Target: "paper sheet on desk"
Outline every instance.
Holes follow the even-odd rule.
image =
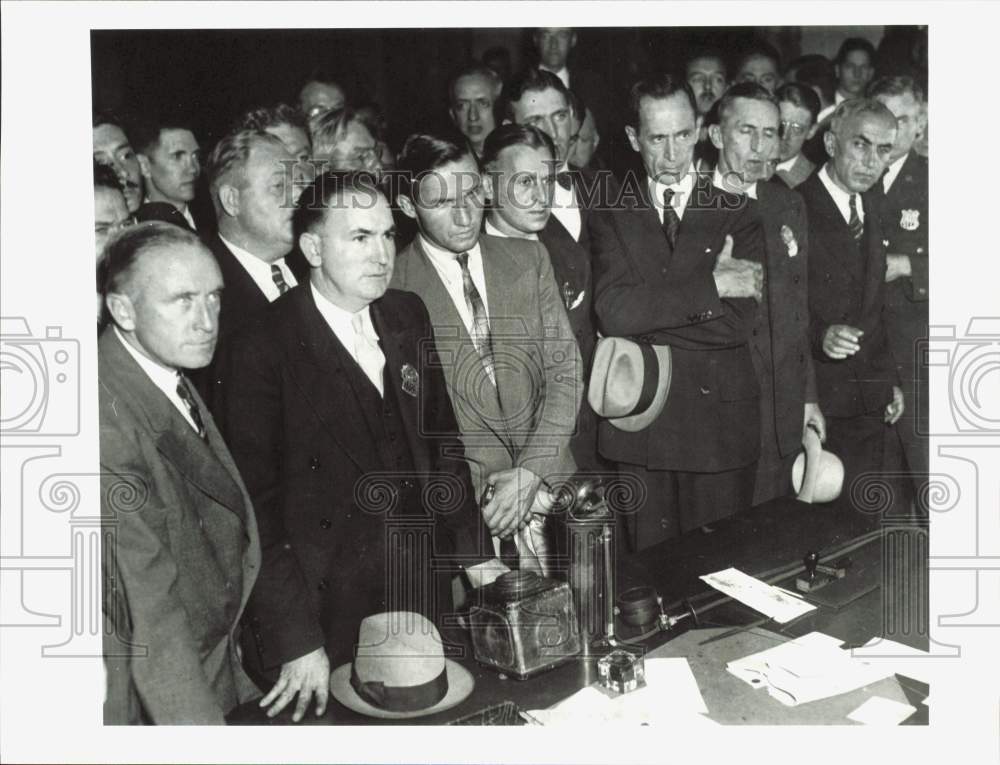
[[[816,607],[797,597],[746,574],[734,567],[698,577],[719,591],[758,611],[782,624],[786,623],[806,613],[813,611]]]
[[[788,707],[845,693],[870,684],[893,674],[892,668],[870,664],[851,657],[850,652],[839,647],[843,641],[814,631],[802,637],[728,663],[727,670],[733,675],[756,687],[765,687],[771,696]]]
[[[627,724],[632,725],[677,725],[681,719],[686,727],[715,726],[715,722],[704,716],[708,711],[687,660],[683,658],[660,658],[645,660],[646,687],[611,699],[594,686],[588,686],[551,708],[544,710],[531,710],[529,714],[544,725]]]
[[[936,657],[925,651],[908,646],[886,638],[874,637],[864,645],[850,652],[855,659],[888,668],[891,672],[931,685],[931,672],[941,664],[930,661]]]

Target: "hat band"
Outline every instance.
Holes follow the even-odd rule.
[[[641,342],[637,342],[642,354],[644,368],[643,373],[643,383],[637,403],[625,417],[640,414],[648,409],[654,401],[659,384],[659,365],[657,356],[651,345]]]
[[[411,686],[388,686],[380,681],[372,681],[362,682],[356,672],[356,665],[352,663],[350,681],[351,685],[361,698],[381,709],[397,712],[405,712],[416,711],[432,707],[447,695],[448,688],[447,669],[443,668],[439,675],[427,682]]]

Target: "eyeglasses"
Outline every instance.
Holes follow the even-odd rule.
[[[786,121],[780,121],[780,129],[779,133],[783,138],[786,134],[792,137],[802,137],[808,132],[809,127],[794,122]]]

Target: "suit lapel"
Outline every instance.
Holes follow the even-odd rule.
[[[246,509],[238,481],[223,463],[222,454],[228,458],[228,453],[205,405],[192,387],[193,394],[201,410],[209,435],[209,443],[201,439],[187,421],[165,395],[149,378],[127,351],[109,327],[101,338],[100,345],[101,354],[108,363],[108,369],[101,373],[115,375],[122,383],[119,395],[133,400],[133,407],[146,422],[152,434],[158,451],[193,485],[244,520]]]
[[[323,422],[333,439],[339,443],[348,457],[364,472],[377,467],[378,461],[370,427],[362,413],[362,403],[352,383],[345,362],[354,362],[316,307],[309,285],[303,285],[296,296],[297,305],[296,326],[290,329],[294,334],[299,353],[292,355],[296,359],[295,372],[303,395],[311,404],[318,418]]]

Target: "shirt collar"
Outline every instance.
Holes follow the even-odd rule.
[[[453,266],[458,268],[457,259],[458,253],[443,249],[432,243],[421,233],[419,236],[422,246],[432,261],[441,267],[449,268]],[[475,245],[467,250],[470,260],[480,255],[480,246],[478,240]]]
[[[756,181],[747,188],[743,190],[739,190],[732,188],[728,185],[717,165],[713,174],[713,186],[725,192],[730,193],[745,195],[752,199],[757,199],[757,183]]]
[[[123,346],[153,383],[159,389],[169,396],[175,396],[180,372],[176,369],[166,367],[148,357],[133,347],[121,333],[116,325],[114,331]]]
[[[252,253],[236,245],[219,233],[220,239],[249,273],[258,275],[263,278],[271,279],[271,263],[263,260]]]
[[[782,170],[786,171],[791,169],[797,161],[800,155],[796,155],[791,158],[787,160],[777,163],[775,170]]]
[[[488,217],[485,221],[485,233],[488,235],[504,238],[515,238],[510,235],[502,231],[492,224]],[[519,237],[515,237],[537,241],[538,237],[537,233],[522,233]]]
[[[830,170],[830,164],[828,161],[819,173],[820,179],[823,184],[830,194],[835,204],[847,222],[850,218],[850,197],[856,195],[858,199],[857,209],[859,218],[864,219],[864,214],[863,203],[861,203],[861,195],[856,193],[852,194],[839,187],[833,179]]]
[[[663,194],[666,189],[671,189],[685,200],[692,190],[694,185],[695,173],[693,165],[682,177],[680,181],[670,184],[665,184],[660,181],[649,178],[649,188],[655,206],[659,207],[663,207]]]
[[[323,295],[315,285],[310,280],[310,288],[318,310],[337,335],[343,337],[353,335],[352,323],[355,315],[361,314],[365,333],[371,338],[378,340],[370,316],[370,304],[356,312],[351,312],[338,306]]]
[[[884,192],[888,192],[900,172],[903,165],[908,157],[908,153],[900,157],[888,166],[884,174],[881,179],[882,186]]]

